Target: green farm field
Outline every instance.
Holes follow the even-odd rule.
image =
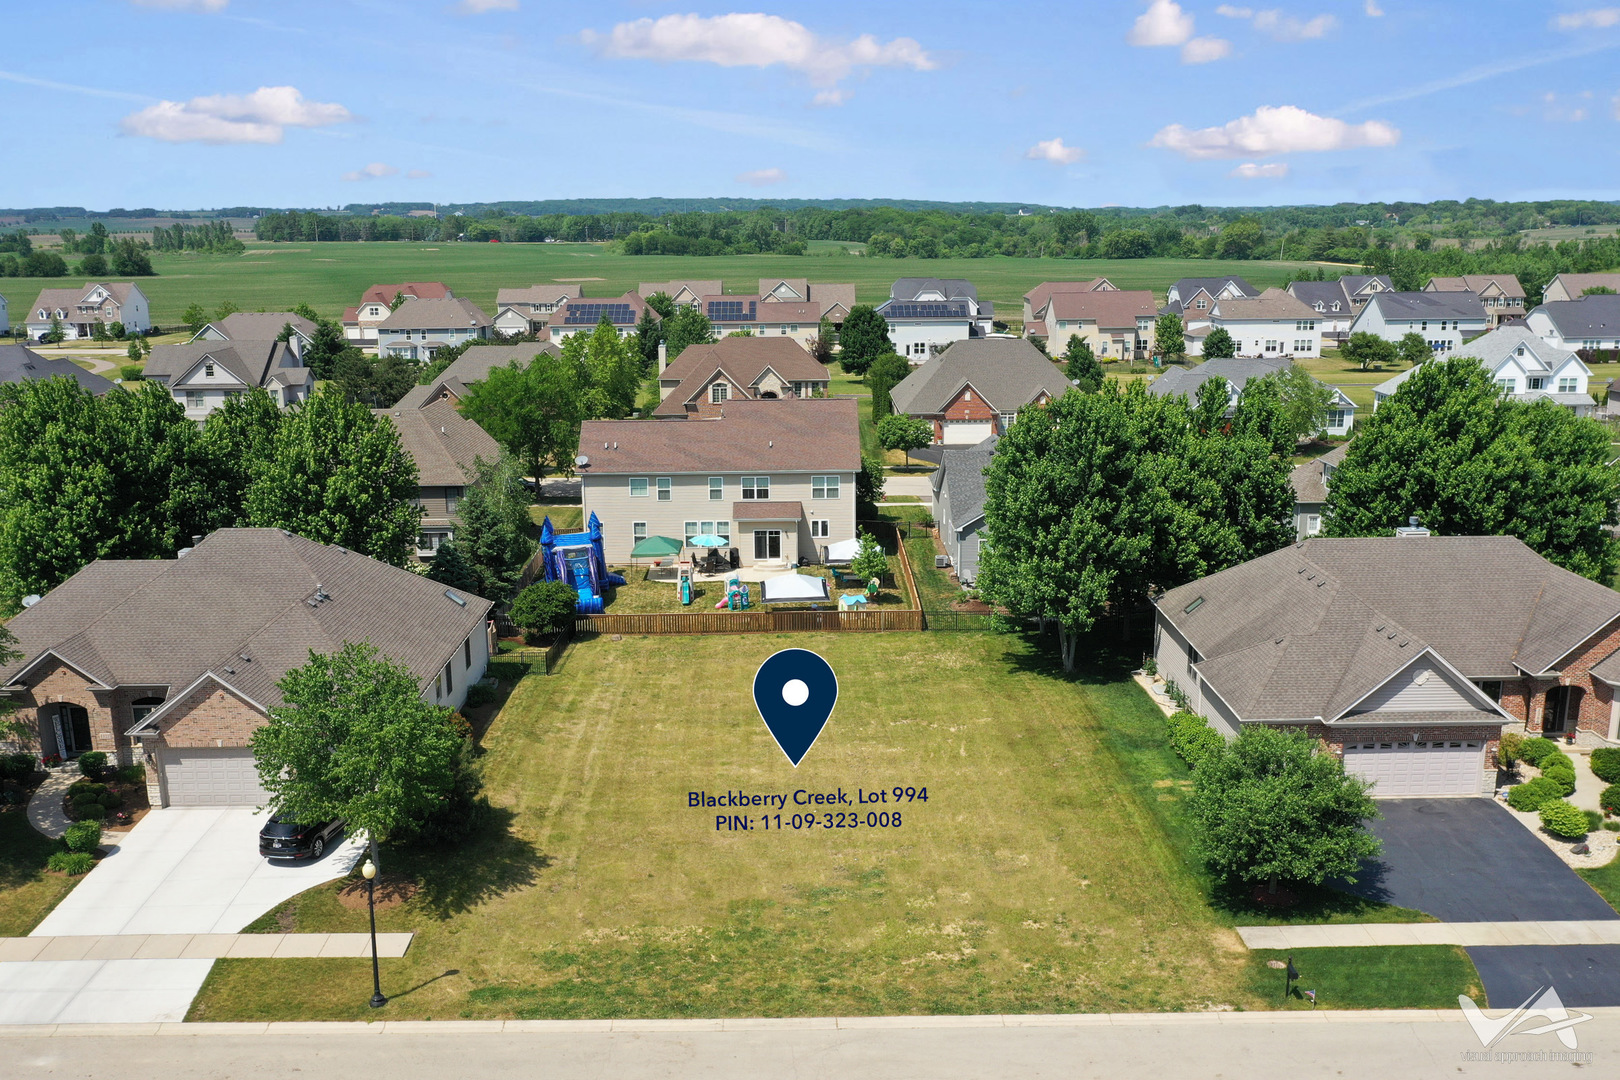
[[[228,299],[244,310],[284,310],[306,301],[324,316],[336,318],[372,284],[417,280],[443,281],[459,296],[471,299],[493,317],[497,288],[563,281],[579,282],[588,296],[618,296],[645,281],[720,278],[729,292],[752,292],[761,276],[802,277],[814,281],[855,283],[861,302],[881,302],[896,278],[908,276],[959,277],[973,281],[1002,317],[1020,321],[1022,294],[1040,281],[1088,279],[1104,275],[1122,288],[1151,288],[1162,297],[1168,284],[1181,277],[1239,273],[1258,287],[1284,284],[1305,263],[1265,261],[1227,263],[1197,260],[1083,260],[994,258],[966,260],[867,259],[862,255],[834,253],[798,257],[774,255],[700,257],[615,255],[593,244],[350,243],[252,244],[242,256],[153,253],[155,276],[139,283],[152,302],[152,318],[159,327],[174,324],[192,301],[211,309]],[[78,279],[0,278],[15,321],[43,288],[75,284]]]

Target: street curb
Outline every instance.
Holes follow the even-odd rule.
[[[0,1025],[0,1038],[178,1036],[295,1036],[368,1035],[639,1034],[673,1032],[849,1031],[989,1028],[1194,1027],[1204,1023],[1222,1026],[1311,1023],[1467,1023],[1460,1010],[1339,1010],[1319,1009],[1269,1012],[984,1015],[964,1016],[815,1017],[790,1018],[435,1021],[381,1021]],[[1620,1007],[1583,1009],[1598,1018],[1620,1020]]]

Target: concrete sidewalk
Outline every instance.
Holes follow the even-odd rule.
[[[288,934],[181,934],[46,936],[0,939],[0,962],[33,962],[144,959],[161,960],[176,959],[369,957],[371,949],[368,933],[296,933]],[[413,937],[412,933],[378,933],[377,944],[379,958],[404,957]]]
[[[1236,931],[1249,949],[1284,950],[1314,948],[1421,945],[1494,946],[1620,944],[1620,920],[1533,922],[1398,923],[1239,927]]]

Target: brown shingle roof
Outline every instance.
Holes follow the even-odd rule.
[[[1294,467],[1290,474],[1290,483],[1294,491],[1296,503],[1315,504],[1325,502],[1327,495],[1325,469],[1342,465],[1350,444],[1344,443],[1323,455]]]
[[[524,367],[538,354],[560,355],[560,349],[553,344],[530,342],[511,345],[474,344],[458,357],[430,383],[414,386],[395,404],[394,409],[414,409],[441,398],[446,388],[458,398],[465,396],[467,386],[488,378],[489,372],[497,367],[505,367],[515,362]]]
[[[722,339],[712,343],[690,346],[682,351],[659,375],[660,380],[684,380],[720,365],[748,383],[753,383],[768,367],[787,381],[826,381],[829,376],[826,368],[794,340],[783,337],[739,337]]]
[[[297,331],[312,339],[317,328],[315,323],[304,317],[290,312],[236,312],[211,325],[229,340],[276,340],[289,322]]]
[[[573,283],[560,284],[538,284],[523,288],[498,288],[497,293],[497,306],[518,305],[553,304],[563,299],[573,298],[581,296],[581,285]]]
[[[1104,290],[1085,292],[1056,292],[1049,299],[1050,316],[1064,321],[1083,320],[1096,320],[1099,329],[1135,329],[1138,318],[1154,319],[1157,314],[1157,307],[1151,292],[1147,290]]]
[[[1014,412],[1045,396],[1055,400],[1070,388],[1061,371],[1026,339],[985,338],[955,341],[942,353],[919,366],[890,391],[895,411],[915,416],[929,416],[941,413],[965,385],[971,385],[989,405],[1002,412]]]
[[[583,475],[631,475],[760,470],[764,472],[856,472],[861,468],[858,414],[855,398],[738,400],[724,404],[721,417],[712,419],[587,421],[582,427],[579,452],[590,461],[580,470]]]
[[[1432,277],[1426,288],[1433,291],[1465,291],[1481,294],[1490,284],[1496,284],[1505,296],[1523,298],[1526,294],[1515,274],[1486,274],[1482,275],[1464,275],[1456,277]]]
[[[134,562],[96,561],[10,621],[23,657],[0,670],[6,683],[50,650],[69,658],[106,685],[168,686],[170,698],[208,673],[266,708],[281,703],[276,683],[287,671],[306,662],[310,650],[329,654],[348,642],[367,642],[410,669],[420,685],[427,685],[469,634],[480,631],[492,603],[479,597],[457,593],[466,605],[450,600],[444,585],[359,554],[272,529],[224,529],[213,532],[183,558]],[[318,588],[330,598],[309,606]]]
[[[1256,298],[1222,299],[1215,302],[1212,315],[1224,321],[1241,320],[1267,320],[1316,319],[1319,314],[1314,308],[1281,289],[1273,287],[1267,289]]]
[[[453,294],[449,288],[440,282],[406,282],[397,284],[376,284],[367,289],[361,299],[360,303],[379,302],[386,305],[392,303],[396,295],[402,295],[407,298],[428,299],[443,299],[452,298]]]
[[[462,486],[475,478],[477,459],[492,463],[500,457],[500,446],[477,423],[459,414],[449,401],[437,400],[416,408],[373,411],[391,421],[403,447],[417,465],[420,486]]]
[[[1023,300],[1030,305],[1032,314],[1038,314],[1053,295],[1060,293],[1086,293],[1093,292],[1105,286],[1112,290],[1112,284],[1104,278],[1099,277],[1088,281],[1056,282],[1043,282],[1034,287],[1024,295]]]
[[[639,284],[636,292],[644,299],[658,292],[662,292],[673,298],[684,288],[696,297],[722,293],[724,289],[723,282],[719,279],[707,279],[703,280],[677,280],[665,282],[644,282]]]
[[[378,330],[425,330],[492,326],[491,318],[471,301],[464,298],[408,300],[379,323]]]
[[[796,521],[804,517],[803,503],[793,501],[736,501],[733,505],[733,519],[737,521]]]

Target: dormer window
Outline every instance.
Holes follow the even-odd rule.
[[[729,385],[723,382],[718,382],[710,386],[710,395],[711,403],[716,404],[723,403],[728,400],[729,394]]]
[[[1524,346],[1522,345],[1516,349],[1515,355],[1523,357],[1526,353],[1526,350]]]

